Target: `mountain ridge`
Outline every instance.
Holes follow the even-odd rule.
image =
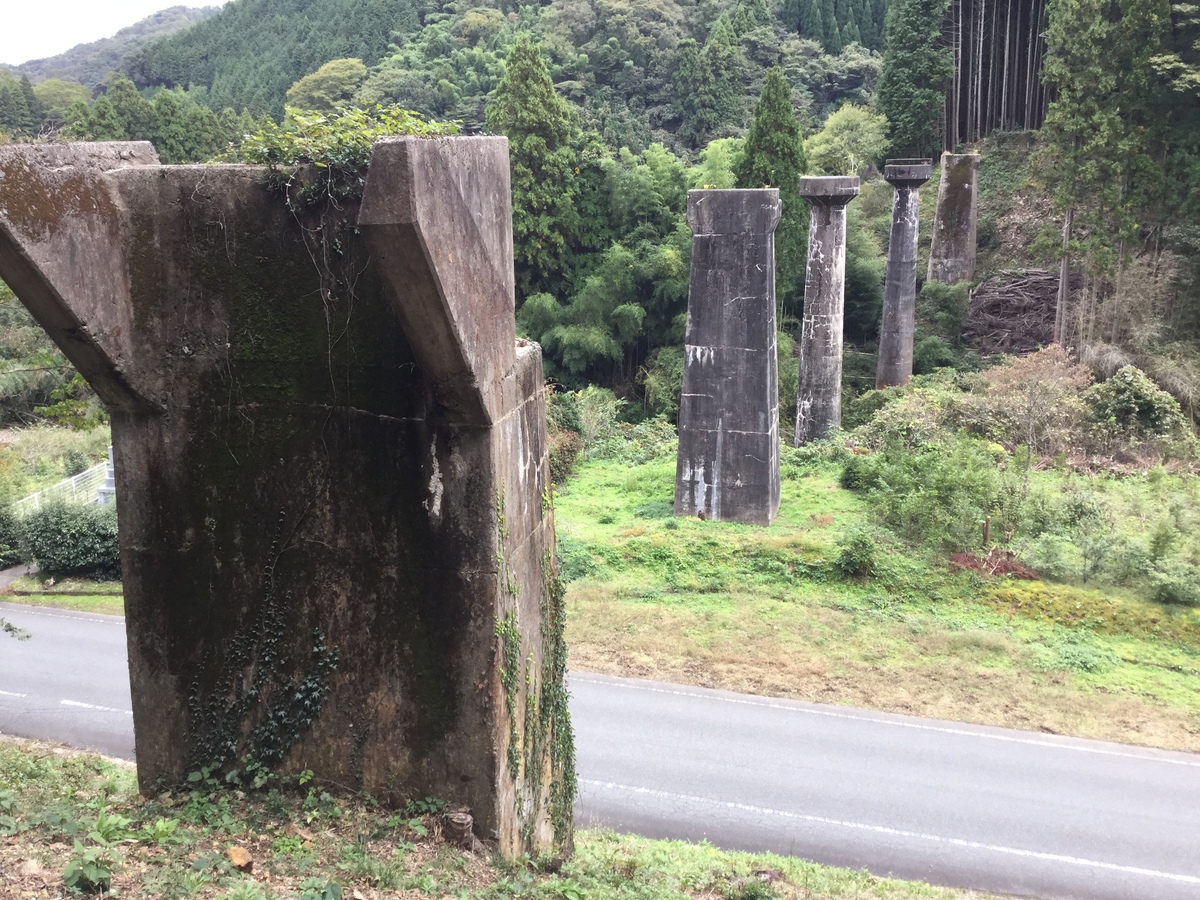
[[[115,34],[95,41],[78,44],[60,54],[3,67],[17,76],[26,75],[35,83],[52,78],[78,82],[90,88],[100,83],[109,72],[118,70],[123,59],[152,41],[168,37],[210,17],[219,11],[220,6],[190,7],[178,5],[162,9],[132,24],[119,29]]]

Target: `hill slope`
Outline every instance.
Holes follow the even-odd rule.
[[[115,35],[93,42],[80,44],[56,56],[30,61],[12,68],[19,75],[28,75],[34,83],[50,78],[78,81],[89,88],[99,83],[107,73],[118,68],[120,62],[125,56],[138,50],[151,41],[172,35],[215,14],[219,6],[197,8],[174,6],[155,13],[130,26],[120,29]]]
[[[209,103],[215,110],[248,108],[255,113],[280,113],[284,94],[292,83],[334,57],[359,57],[372,66],[385,54],[395,34],[416,32],[420,26],[414,0],[234,0],[217,14],[180,34],[149,44],[128,58],[122,66],[138,87],[203,85],[209,89]]]

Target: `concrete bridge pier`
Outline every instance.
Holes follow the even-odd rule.
[[[944,152],[941,158],[941,171],[927,276],[928,280],[953,284],[974,279],[977,248],[977,170],[980,158],[979,154],[955,154]]]
[[[675,513],[684,516],[702,515],[710,519],[770,525],[780,503],[774,242],[774,232],[781,214],[781,202],[776,189],[692,190],[688,197],[688,221],[693,233],[693,243],[682,392],[680,403]]]
[[[877,388],[906,384],[912,375],[916,293],[916,272],[919,233],[920,187],[930,178],[933,161],[926,159],[897,159],[886,161],[883,178],[894,187],[891,228],[888,251],[884,303],[877,366]]]
[[[846,206],[859,194],[859,178],[854,176],[801,177],[799,194],[811,204],[811,214],[805,287],[805,302],[800,341],[800,361],[794,446],[823,438],[840,425],[846,245]]]
[[[278,196],[267,187],[264,168],[253,166],[161,166],[149,143],[0,146],[0,274],[111,411],[138,776],[145,792],[178,783],[200,767],[238,768],[248,756],[283,774],[310,769],[320,779],[394,802],[431,795],[471,807],[477,833],[509,856],[559,854],[570,850],[574,793],[573,742],[564,682],[563,597],[555,568],[540,350],[515,336],[508,146],[504,138],[394,138],[376,143],[361,197]],[[316,181],[302,169],[293,184]]]

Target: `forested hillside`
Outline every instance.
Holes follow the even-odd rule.
[[[151,139],[165,162],[237,157],[243,137],[284,121],[284,106],[328,116],[339,108],[393,105],[511,138],[519,327],[545,349],[548,372],[565,388],[598,383],[636,400],[643,413],[673,415],[681,362],[690,244],[684,213],[688,188],[774,185],[784,196],[784,216],[777,234],[781,348],[789,351],[800,313],[807,210],[794,194],[801,174],[857,172],[865,179],[862,197],[851,205],[847,282],[847,398],[871,385],[891,193],[876,177],[885,155],[937,154],[951,130],[985,131],[990,122],[1020,124],[1008,82],[1045,107],[1046,127],[1015,142],[998,135],[983,146],[980,277],[995,276],[1003,294],[1005,267],[1065,265],[1075,289],[1063,296],[1053,335],[1104,376],[1131,362],[1151,372],[1194,413],[1200,400],[1200,253],[1200,74],[1200,17],[1192,5],[1164,0],[1011,0],[989,4],[974,0],[726,0],[561,0],[523,7],[385,0],[236,0],[193,27],[143,46],[91,94],[60,79],[0,77],[0,128],[17,137],[49,132],[79,140]],[[930,285],[922,292],[916,361],[919,373],[942,366],[977,367],[989,348],[972,337],[967,289]],[[1004,52],[979,55],[994,33]],[[1044,14],[1046,26],[1034,43],[1030,23]],[[1031,68],[1041,65],[1041,83],[1031,88]],[[796,364],[785,355],[782,372],[791,378]]]
[[[169,36],[205,19],[218,11],[217,6],[199,7],[173,6],[155,13],[132,25],[120,29],[113,36],[93,42],[78,45],[63,53],[52,57],[25,62],[12,68],[17,75],[26,75],[36,83],[51,78],[78,82],[89,88],[100,83],[109,72],[114,71],[125,57],[152,41]]]

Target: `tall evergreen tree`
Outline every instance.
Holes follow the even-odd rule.
[[[124,76],[116,76],[110,83],[106,95],[112,104],[129,140],[153,140],[157,131],[157,121],[154,104],[141,95],[131,80]]]
[[[811,0],[806,17],[807,24],[802,36],[822,44],[826,38],[826,32],[824,22],[822,0]]]
[[[802,295],[807,233],[807,208],[799,196],[799,179],[808,168],[799,125],[793,109],[790,86],[779,67],[768,70],[760,97],[755,108],[753,121],[744,143],[742,155],[736,168],[737,188],[779,188],[782,205],[781,218],[775,232],[777,291],[783,309],[785,304]]]
[[[707,56],[703,54],[695,40],[688,38],[680,42],[677,49],[675,71],[673,81],[675,110],[681,121],[679,134],[691,147],[698,148],[704,145],[721,122],[718,108],[721,102],[717,96],[717,85]]]
[[[519,298],[539,293],[563,296],[571,267],[571,257],[581,225],[575,205],[578,129],[571,106],[555,90],[544,57],[525,32],[518,36],[507,59],[505,73],[486,112],[488,128],[509,138],[513,203],[514,252]]]
[[[783,0],[780,12],[780,18],[785,29],[793,33],[803,35],[807,34],[809,3],[805,0]]]
[[[860,38],[858,25],[855,10],[856,0],[837,0],[836,7],[841,40],[844,46],[852,43],[859,42]]]
[[[822,43],[826,51],[831,54],[841,53],[842,45],[836,0],[822,0],[821,7],[821,17],[824,29],[822,39]]]
[[[44,108],[34,92],[32,84],[28,75],[22,75],[18,85],[26,106],[25,133],[29,135],[35,135],[40,131],[45,115]]]
[[[716,21],[705,44],[703,52],[707,64],[713,75],[714,86],[715,113],[719,124],[733,124],[739,117],[739,102],[741,97],[743,68],[741,54],[736,35],[728,18],[723,16]]]
[[[884,55],[876,101],[878,111],[885,115],[891,126],[890,155],[904,157],[926,157],[936,155],[942,148],[941,124],[946,88],[953,71],[952,50],[941,46],[942,25],[950,0],[891,0],[887,12]]]
[[[86,121],[86,135],[90,140],[101,141],[120,141],[129,139],[120,118],[110,99],[105,95],[101,95],[92,106],[88,113]]]

